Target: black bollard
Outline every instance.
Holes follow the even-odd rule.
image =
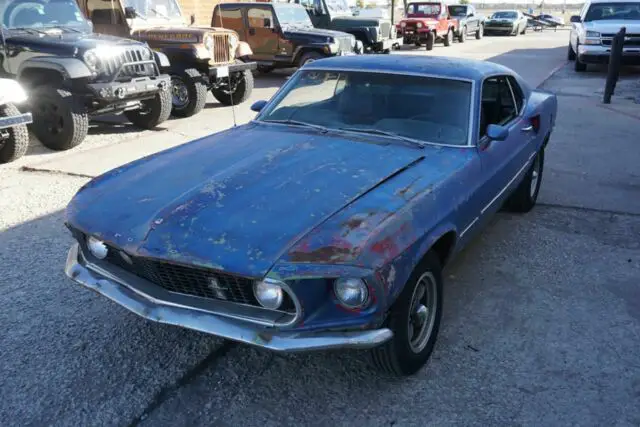
[[[624,41],[626,34],[626,27],[622,27],[618,33],[613,37],[612,41],[606,81],[603,100],[603,103],[607,104],[611,104],[611,98],[614,93],[615,88],[619,75],[621,64]]]

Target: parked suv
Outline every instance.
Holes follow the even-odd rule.
[[[169,65],[165,55],[153,53],[146,44],[126,39],[95,34],[73,0],[1,0],[0,7],[2,14],[3,35],[0,56],[2,76],[17,79],[28,92],[28,103],[33,115],[32,131],[44,145],[55,150],[66,150],[78,145],[86,138],[89,118],[106,113],[123,113],[133,124],[149,130],[168,119],[171,110],[170,77],[160,74],[158,64]]]
[[[458,30],[458,21],[450,16],[447,6],[444,2],[413,2],[408,4],[406,12],[406,17],[400,21],[398,25],[404,40],[404,44],[413,44],[419,47],[424,44],[427,50],[432,50],[435,42],[442,42],[446,47],[451,45]]]
[[[252,70],[256,68],[256,64],[246,60],[252,53],[247,44],[240,42],[238,34],[233,31],[220,28],[199,27],[188,25],[176,0],[78,0],[87,17],[92,20],[96,32],[130,37],[147,43],[155,50],[168,56],[171,64],[161,70],[171,75],[173,102],[173,116],[188,117],[196,114],[204,108],[208,90],[223,105],[239,104],[247,100],[251,95],[254,85]],[[191,17],[192,24],[196,17]]]
[[[575,70],[579,72],[586,71],[588,63],[608,63],[612,44],[613,37],[622,27],[626,27],[626,34],[623,46],[622,63],[628,65],[640,65],[640,1],[608,0],[594,0],[586,2],[578,15],[571,17],[571,27],[568,50],[568,59],[575,61]]]
[[[258,71],[265,73],[277,68],[299,67],[308,62],[328,56],[357,54],[360,46],[353,35],[342,32],[315,28],[303,7],[297,4],[261,2],[257,3],[219,3],[214,9],[211,26],[228,28],[237,32],[242,40],[248,42],[253,52],[250,58],[258,62]]]
[[[315,27],[346,32],[354,35],[363,45],[366,53],[389,53],[393,47],[399,48],[403,42],[402,38],[397,35],[396,29],[391,20],[380,17],[366,17],[354,16],[346,0],[283,0],[302,5],[306,10]]]

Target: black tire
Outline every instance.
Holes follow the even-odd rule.
[[[420,41],[418,40],[417,39],[414,43],[415,46],[417,47],[421,47],[422,45]]]
[[[155,128],[169,118],[172,110],[172,94],[170,90],[160,90],[152,99],[143,101],[141,107],[136,110],[124,111],[124,116],[136,126],[145,129],[150,130]]]
[[[480,24],[478,29],[476,30],[475,34],[475,38],[478,40],[482,39],[484,35],[484,25],[482,24]]]
[[[523,31],[522,30],[521,35],[526,35],[527,30],[527,26],[525,24]]]
[[[258,73],[263,74],[267,74],[271,72],[276,68],[272,66],[261,65],[257,65],[257,67],[256,69]]]
[[[536,204],[542,180],[544,167],[544,147],[536,156],[526,175],[520,184],[509,197],[505,205],[506,209],[512,212],[525,213],[530,211]]]
[[[429,51],[433,50],[434,45],[435,41],[435,35],[433,32],[429,32],[427,35],[426,44],[425,42],[426,50]]]
[[[240,76],[235,76],[239,79],[233,92],[228,91],[223,88],[212,89],[211,91],[214,97],[223,105],[227,106],[240,104],[244,102],[250,97],[254,87],[254,80],[252,72],[249,69],[242,71]]]
[[[187,69],[171,74],[172,84],[172,115],[176,117],[190,117],[202,111],[206,103],[208,88],[203,79],[199,71],[195,69]]]
[[[572,47],[570,41],[568,45],[567,60],[572,61],[574,61],[576,58],[576,54]]]
[[[30,94],[30,103],[33,119],[31,126],[33,133],[44,146],[50,149],[58,151],[68,150],[81,144],[88,132],[89,119],[86,108],[78,98],[68,91],[45,85],[34,87]]]
[[[317,52],[311,51],[313,52],[308,52],[303,54],[300,59],[299,64],[298,66],[301,67],[305,64],[310,61],[314,61],[320,59],[325,58],[325,56]]]
[[[388,326],[394,333],[393,338],[384,344],[371,350],[372,363],[378,369],[386,373],[399,376],[407,376],[415,373],[424,366],[431,356],[437,338],[442,315],[443,285],[440,262],[436,254],[430,250],[415,269],[394,304],[389,313],[386,321]],[[435,288],[435,310],[432,327],[425,344],[418,353],[411,349],[409,333],[410,315],[413,297],[420,279],[426,277]]]
[[[460,43],[464,43],[466,39],[467,29],[467,28],[468,27],[464,26],[461,31],[458,37],[458,42]]]
[[[574,70],[577,72],[585,72],[587,69],[587,64],[580,61],[580,60],[576,53],[574,65]],[[577,51],[579,47],[579,43],[577,43],[577,46],[576,51]]]
[[[29,144],[29,135],[27,126],[23,124],[4,129],[8,135],[6,139],[0,139],[0,164],[13,162],[26,154]],[[12,117],[22,114],[13,104],[6,104],[0,107],[0,117]]]
[[[451,46],[451,45],[453,41],[453,33],[452,29],[449,29],[443,41],[444,46],[447,47]]]

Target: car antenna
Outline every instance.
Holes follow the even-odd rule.
[[[228,82],[229,92],[231,103],[233,122],[233,127],[236,127],[237,125],[236,117],[235,106],[233,98],[233,92],[231,89],[231,74],[228,70],[227,74],[227,78]],[[221,28],[224,28],[222,17],[221,13],[218,14],[220,20],[220,24]],[[235,51],[234,53],[234,61],[235,59]],[[220,10],[219,8],[219,12],[221,12]],[[239,42],[239,37],[238,40]]]

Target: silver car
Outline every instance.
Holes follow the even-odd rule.
[[[528,20],[521,11],[513,10],[500,10],[492,14],[485,22],[484,30],[485,34],[498,33],[516,36],[520,34],[526,35]]]

